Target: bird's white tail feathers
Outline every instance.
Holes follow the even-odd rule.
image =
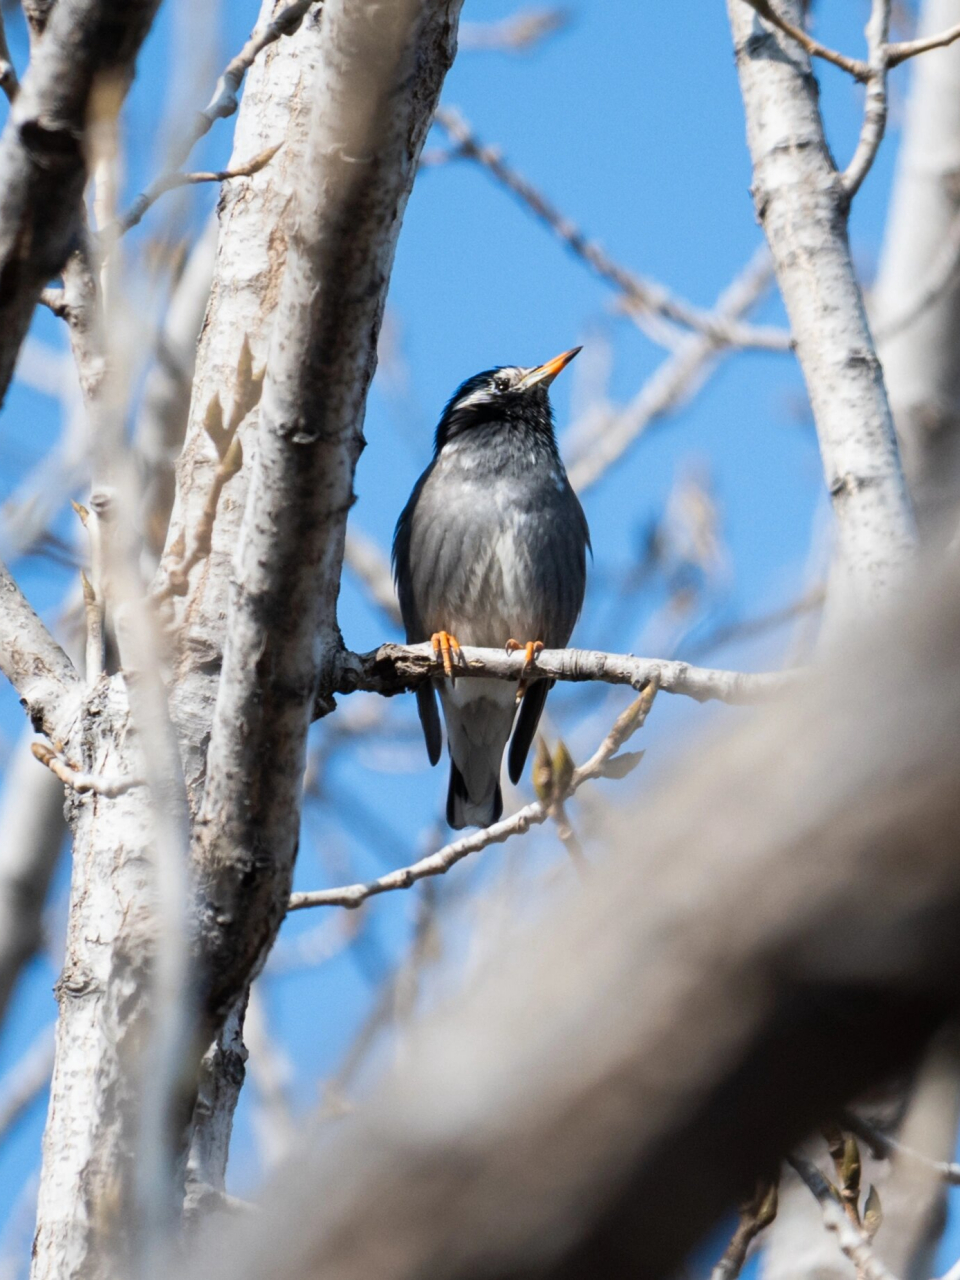
[[[503,753],[512,728],[515,711],[515,689],[510,683],[469,678],[460,680],[454,687],[441,687],[441,697],[447,729],[451,766],[447,811],[448,822],[456,830],[470,825],[488,826],[502,814],[502,798],[499,780]]]

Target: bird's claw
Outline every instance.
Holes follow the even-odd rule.
[[[431,636],[430,641],[435,659],[442,659],[445,674],[454,684],[456,679],[454,661],[462,661],[461,648],[460,644],[454,636],[445,631],[438,631]]]
[[[506,642],[505,648],[508,653],[524,650],[525,654],[525,659],[516,695],[516,702],[519,703],[523,697],[536,667],[536,655],[543,651],[545,645],[540,641],[529,641],[523,644],[512,638]]]

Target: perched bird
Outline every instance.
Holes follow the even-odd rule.
[[[439,762],[442,738],[434,690],[438,690],[446,724],[450,762],[447,821],[454,828],[489,825],[502,815],[500,772],[503,753],[517,717],[508,760],[509,777],[518,782],[552,681],[536,678],[535,656],[539,649],[565,647],[583,605],[589,532],[583,510],[570,485],[556,445],[548,386],[581,348],[574,348],[535,368],[503,367],[482,372],[464,382],[448,402],[436,430],[434,459],[418,481],[396,527],[393,549],[394,572],[408,644],[430,640],[436,653],[443,656],[446,677],[418,687],[418,708],[431,764]],[[455,679],[460,644],[527,651],[521,688],[492,678]]]

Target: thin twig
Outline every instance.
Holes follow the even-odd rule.
[[[728,623],[720,626],[686,649],[688,656],[697,658],[727,644],[755,638],[778,628],[785,624],[822,607],[825,597],[824,588],[818,586],[797,599],[781,607],[758,616]]]
[[[701,385],[711,362],[730,347],[715,337],[702,333],[688,336],[646,381],[632,401],[617,413],[600,417],[587,436],[568,435],[566,444],[574,452],[567,468],[571,484],[581,493],[598,481],[648,427],[685,403]],[[719,297],[713,312],[718,332],[741,319],[766,293],[773,281],[773,267],[765,242]]]
[[[778,1186],[776,1180],[769,1182],[761,1179],[752,1198],[740,1207],[740,1215],[737,1227],[721,1258],[712,1270],[711,1280],[735,1280],[740,1274],[753,1241],[775,1219],[778,1206]]]
[[[500,21],[480,22],[461,22],[458,33],[458,47],[461,52],[490,51],[527,52],[545,39],[568,26],[572,16],[570,10],[564,7],[522,10]]]
[[[843,185],[848,199],[853,199],[873,164],[885,131],[888,111],[887,86],[887,73],[888,67],[887,40],[890,25],[892,0],[873,0],[866,29],[869,75],[867,79],[863,121],[855,153],[842,176]]]
[[[903,42],[891,43],[887,48],[887,63],[890,68],[894,68],[906,60],[932,50],[948,46],[960,38],[960,22],[935,36],[925,37]]]
[[[777,13],[769,0],[743,0],[761,17],[798,43],[809,55],[827,61],[852,75],[857,80],[866,80],[869,74],[869,67],[866,61],[849,57],[820,43],[799,27],[795,26]]]
[[[922,1166],[949,1185],[960,1186],[960,1163],[937,1160],[915,1149],[905,1145],[897,1139],[885,1133],[854,1111],[848,1110],[842,1115],[842,1124],[870,1147],[875,1157],[879,1159],[887,1159],[894,1157]]]
[[[389,873],[372,881],[319,891],[294,893],[291,897],[288,910],[293,911],[316,906],[340,906],[355,908],[371,897],[389,891],[409,888],[418,881],[427,877],[444,874],[465,857],[544,823],[551,817],[557,804],[561,804],[586,782],[607,775],[608,766],[627,739],[643,726],[657,691],[656,679],[652,678],[638,698],[619,717],[592,757],[583,765],[575,769],[563,794],[554,796],[549,802],[537,801],[525,806],[510,817],[453,842],[413,864]]]
[[[872,1250],[865,1234],[851,1221],[830,1185],[814,1164],[801,1156],[791,1156],[788,1161],[819,1202],[825,1227],[836,1235],[838,1246],[856,1267],[865,1280],[895,1280],[894,1276],[884,1265]]]
[[[821,44],[807,33],[780,16],[774,9],[770,0],[744,0],[755,12],[794,40],[811,56],[827,61],[852,75],[858,81],[867,81],[871,75],[870,62],[848,56]],[[887,69],[893,69],[909,59],[935,49],[945,47],[960,39],[960,22],[937,35],[901,42],[885,43],[883,47],[883,59]]]
[[[45,766],[66,786],[79,794],[87,794],[92,793],[104,798],[112,799],[120,797],[135,788],[147,785],[145,780],[137,777],[128,777],[109,779],[83,772],[67,761],[46,743],[34,742],[31,747],[34,757]]]
[[[245,163],[220,171],[201,171],[193,172],[171,171],[158,178],[147,190],[137,197],[127,211],[101,233],[101,244],[108,249],[116,240],[138,224],[149,209],[164,193],[187,186],[213,182],[219,183],[233,179],[251,176],[264,168],[280,149],[283,144],[279,143],[264,150]]]
[[[682,661],[653,659],[585,650],[544,650],[536,656],[537,673],[546,678],[575,682],[593,681],[630,686],[639,690],[655,679],[663,691],[687,696],[699,701],[717,700],[736,705],[748,705],[774,698],[804,678],[801,671],[747,673],[694,667]],[[443,674],[443,662],[435,656],[429,643],[408,646],[391,643],[362,655],[343,650],[338,658],[332,691],[337,692],[369,691],[388,696],[407,691]],[[524,672],[525,652],[463,646],[457,670],[458,677],[489,677],[518,682]]]
[[[651,313],[711,337],[717,344],[786,352],[793,346],[790,334],[780,328],[752,326],[720,318],[713,312],[696,307],[672,294],[660,284],[641,278],[619,265],[595,242],[590,240],[519,173],[504,162],[498,149],[484,144],[458,112],[450,108],[439,108],[436,114],[436,122],[457,146],[462,156],[476,162],[526,205],[534,215],[548,226],[569,249],[603,279],[614,286],[638,311]]]
[[[159,176],[133,203],[129,210],[118,220],[116,233],[111,228],[111,244],[131,226],[136,225],[150,206],[167,190],[184,183],[175,179],[185,176],[178,173],[198,141],[206,135],[217,120],[229,117],[237,111],[239,90],[246,73],[262,50],[283,36],[295,34],[311,6],[322,4],[322,0],[292,0],[273,20],[254,32],[240,51],[228,64],[218,81],[211,99],[206,108],[198,114],[192,128],[178,150],[170,171]],[[210,178],[202,180],[224,180]]]
[[[402,622],[395,588],[389,562],[376,543],[354,528],[349,526],[345,542],[344,563],[366,588],[372,601],[391,622],[399,626]]]

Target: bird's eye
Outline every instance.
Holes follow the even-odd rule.
[[[499,376],[494,379],[494,389],[498,392],[505,392],[510,389],[510,383],[509,379],[503,376]]]

